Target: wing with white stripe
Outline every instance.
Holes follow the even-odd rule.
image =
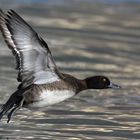
[[[19,71],[18,77],[18,81],[22,82],[31,77],[35,83],[40,84],[49,83],[54,81],[59,80],[59,76],[60,76],[53,58],[51,53],[46,42],[40,37],[38,35],[32,28],[32,27],[25,22],[19,15],[12,10],[11,10],[6,14],[4,14],[0,9],[0,24],[1,30],[7,44],[12,51],[15,56],[16,56],[17,64],[17,68]]]

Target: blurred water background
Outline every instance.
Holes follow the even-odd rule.
[[[13,9],[17,12],[34,27],[37,32],[46,40],[55,58],[57,64],[63,72],[69,73],[80,78],[93,75],[106,75],[115,83],[117,83],[123,87],[121,90],[113,90],[109,89],[105,90],[88,90],[68,100],[53,106],[46,107],[43,111],[37,110],[22,109],[16,113],[10,124],[6,124],[6,117],[0,124],[0,139],[13,140],[41,140],[45,139],[52,140],[130,140],[136,140],[140,139],[140,4],[140,0],[0,0],[0,8],[4,10]],[[0,104],[4,103],[14,91],[18,84],[16,80],[17,73],[15,69],[15,65],[14,58],[4,42],[4,40],[0,34]]]

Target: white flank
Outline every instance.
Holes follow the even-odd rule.
[[[43,107],[55,104],[63,101],[75,95],[76,94],[72,91],[66,90],[62,90],[64,91],[44,91],[42,92],[40,97],[40,101],[32,103],[30,106],[33,107]]]

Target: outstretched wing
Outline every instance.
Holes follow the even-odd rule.
[[[59,81],[59,79],[60,73],[59,73],[51,53],[46,42],[40,37],[38,35],[32,28],[32,27],[25,22],[17,13],[12,10],[8,11],[9,12],[5,15],[1,9],[0,12],[0,27],[3,35],[7,44],[12,51],[16,58],[17,66],[18,71],[19,69],[18,77],[19,78],[17,78],[19,82],[27,81],[31,79],[33,79],[34,84],[41,84],[50,83],[55,81]]]

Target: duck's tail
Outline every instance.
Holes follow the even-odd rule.
[[[24,99],[23,101],[23,96],[20,95],[22,94],[17,94],[20,92],[18,90],[12,94],[8,100],[4,105],[2,105],[0,112],[0,121],[3,117],[3,116],[7,114],[7,119],[8,117],[7,123],[9,123],[9,120],[10,122],[12,116],[14,113],[15,112],[22,107],[23,103]]]

